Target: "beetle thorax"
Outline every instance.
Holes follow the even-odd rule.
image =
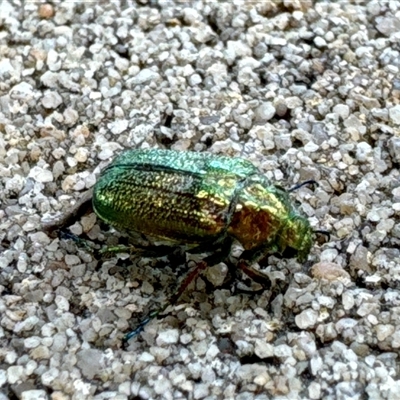
[[[270,244],[272,246],[279,243],[278,236],[283,229],[286,223],[290,209],[288,198],[285,192],[271,185],[266,185],[263,181],[251,183],[242,190],[238,197],[236,206],[229,225],[228,233],[239,241],[246,250],[252,249]]]

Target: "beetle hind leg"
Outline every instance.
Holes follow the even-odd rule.
[[[123,345],[125,346],[128,340],[138,335],[151,320],[159,316],[171,305],[176,303],[182,295],[191,282],[195,280],[208,266],[214,265],[220,262],[229,254],[232,242],[230,238],[225,239],[213,253],[198,263],[188,271],[178,286],[176,291],[170,296],[166,300],[158,309],[150,311],[145,318],[144,317],[135,329],[124,336],[123,341]]]
[[[141,257],[148,258],[159,258],[170,255],[172,253],[176,250],[176,247],[169,246],[165,245],[151,246],[126,245],[125,245],[118,245],[114,246],[107,246],[99,250],[99,255],[109,255],[119,253],[127,253],[131,255],[135,254]]]
[[[192,268],[188,272],[185,277],[180,284],[177,290],[163,303],[160,308],[150,311],[145,318],[143,318],[136,328],[132,331],[125,335],[123,339],[123,345],[125,346],[128,340],[138,335],[151,320],[157,317],[165,311],[168,307],[176,302],[181,296],[186,289],[188,285],[200,275],[200,273],[206,269],[208,265],[205,261],[201,261]]]

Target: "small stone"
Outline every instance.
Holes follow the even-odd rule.
[[[285,344],[283,344],[275,346],[274,350],[274,354],[276,357],[285,359],[293,356],[293,352],[291,347]]]
[[[46,391],[44,390],[26,390],[21,393],[21,400],[48,400],[49,398]]]
[[[43,4],[42,3],[39,7],[39,14],[40,18],[47,19],[51,18],[54,16],[55,12],[54,8],[51,4],[47,3]]]
[[[41,375],[41,380],[42,384],[48,387],[49,386],[53,383],[55,379],[59,376],[60,372],[58,369],[54,368],[51,368],[45,372]]]
[[[365,142],[359,142],[361,143],[357,143],[357,147],[356,156],[357,160],[361,162],[365,162],[369,160],[372,157],[373,153],[372,147],[367,143]]]
[[[256,108],[255,113],[255,120],[256,122],[261,124],[266,122],[270,120],[275,114],[276,110],[272,103],[270,102],[264,102]]]
[[[365,134],[366,132],[366,128],[360,120],[354,115],[350,115],[345,121],[344,119],[344,126],[348,128],[352,128],[356,130],[357,132],[361,134]]]
[[[29,338],[26,338],[24,341],[24,347],[27,349],[31,349],[36,347],[40,345],[41,344],[41,340],[39,337],[33,336]]]
[[[210,345],[206,353],[206,359],[210,361],[216,358],[216,357],[220,352],[219,348],[215,344],[211,344],[213,345]]]
[[[349,292],[344,292],[342,295],[342,303],[345,310],[349,310],[353,308],[355,304],[355,300],[353,294]]]
[[[224,263],[220,263],[218,264],[208,268],[207,269],[205,274],[210,283],[211,283],[216,287],[221,286],[225,280],[228,271],[228,267]]]
[[[279,100],[281,101],[277,101],[275,105],[276,110],[276,114],[280,117],[284,117],[287,113],[288,109],[286,105],[283,101]]]
[[[296,325],[301,329],[307,329],[314,326],[317,322],[318,318],[318,314],[315,310],[311,309],[307,309],[303,311],[300,314],[296,315],[295,320]]]
[[[49,348],[46,346],[40,345],[32,350],[30,353],[30,357],[35,360],[47,360],[51,358],[51,354]]]
[[[317,376],[320,374],[323,369],[323,361],[321,357],[317,355],[315,355],[311,358],[310,362],[310,366],[312,375]]]
[[[400,163],[400,138],[396,137],[393,137],[389,139],[388,144],[390,154],[394,160],[395,162]]]
[[[67,337],[65,333],[57,333],[57,334],[53,336],[53,343],[51,347],[52,351],[59,352],[63,352],[67,345]]]
[[[15,176],[7,180],[5,186],[6,191],[10,193],[14,193],[17,194],[22,190],[26,183],[24,178],[20,175],[16,174]]]
[[[125,131],[128,127],[128,120],[118,120],[111,122],[108,126],[108,127],[111,131],[113,134],[117,135]]]
[[[272,46],[286,46],[287,44],[287,40],[284,38],[274,36],[270,38],[270,43],[268,43]]]
[[[14,68],[11,63],[9,58],[2,58],[4,59],[0,60],[0,77],[3,77],[4,75],[11,74],[14,72]],[[19,85],[21,85],[20,83]]]
[[[11,95],[13,99],[18,99],[26,101],[34,97],[34,93],[32,85],[26,82],[22,82],[12,87],[10,91],[10,95]],[[1,61],[0,63],[0,68],[1,66]],[[1,70],[0,72],[0,77],[1,75]]]
[[[313,400],[315,399],[316,400],[321,398],[321,386],[319,383],[315,382],[311,382],[308,387],[308,390],[309,398]]]
[[[80,147],[77,151],[74,156],[74,159],[78,162],[86,162],[88,158],[89,152],[90,151],[86,148]]]
[[[391,16],[387,16],[383,17],[378,16],[375,21],[377,22],[376,28],[379,32],[388,37],[400,31],[400,21],[398,18]]]
[[[194,25],[197,21],[201,21],[202,18],[198,12],[198,11],[192,8],[187,7],[182,10],[182,15],[184,20],[186,24],[190,25]]]
[[[265,43],[260,42],[255,46],[253,50],[254,54],[257,59],[262,59],[267,52],[268,49]]]
[[[86,349],[78,352],[76,356],[78,361],[77,364],[78,368],[80,368],[83,376],[84,376],[88,379],[93,379],[96,374],[100,374],[104,368],[103,355],[102,351],[93,349]]]
[[[65,260],[66,264],[70,266],[79,264],[81,261],[79,257],[75,255],[71,254],[67,254],[66,256],[65,254]]]
[[[364,358],[369,355],[370,351],[371,351],[368,345],[364,344],[361,344],[357,342],[353,342],[351,345],[351,348],[356,355]]]
[[[155,359],[155,357],[151,354],[146,351],[145,351],[141,353],[139,359],[140,361],[148,363],[149,362],[153,362]]]
[[[54,109],[61,105],[63,101],[61,96],[55,91],[46,91],[41,101],[42,105],[47,109]]]
[[[96,214],[94,213],[89,214],[89,215],[82,217],[81,221],[83,230],[86,233],[90,231],[92,229],[96,222]]]
[[[188,64],[184,66],[182,71],[182,75],[185,77],[187,77],[191,76],[194,72],[194,71],[193,67],[189,64]]]
[[[389,117],[392,122],[397,125],[400,125],[400,105],[396,105],[396,106],[390,108],[389,111]]]
[[[171,330],[164,331],[160,333],[157,337],[156,342],[158,346],[163,346],[177,343],[179,340],[179,331],[176,329],[169,329]]]
[[[291,135],[287,134],[284,134],[274,137],[275,143],[277,148],[283,150],[289,150],[292,146],[292,144]]]
[[[55,88],[57,86],[58,82],[58,73],[53,72],[48,70],[40,77],[40,81],[47,87],[51,88]]]
[[[14,384],[25,379],[24,368],[21,366],[10,366],[7,370],[7,379],[9,384]]]
[[[387,324],[380,324],[376,326],[377,339],[380,341],[383,341],[393,334],[395,330],[395,328],[393,325]]]
[[[202,79],[200,75],[198,74],[194,74],[189,77],[189,85],[191,86],[195,86],[199,85],[202,81]]]
[[[316,152],[319,148],[320,146],[311,141],[310,140],[304,147],[304,151],[306,151],[308,153],[312,153]]]
[[[171,382],[166,378],[161,376],[161,377],[154,382],[154,387],[153,385],[155,392],[159,395],[164,395],[161,397],[166,398],[171,398],[171,393],[169,393],[171,389]]]
[[[316,36],[314,40],[315,45],[320,48],[323,47],[324,47],[328,44],[327,43],[324,38],[320,37],[321,36]]]
[[[36,166],[31,169],[29,174],[28,176],[33,178],[36,181],[41,183],[52,182],[54,178],[53,173],[49,170],[42,168],[38,166]]]
[[[156,363],[160,364],[170,356],[171,352],[170,348],[165,348],[154,346],[151,348],[151,352],[152,354],[155,358],[156,359]]]
[[[192,335],[188,333],[183,333],[185,334],[182,334],[180,338],[180,342],[184,345],[186,345],[190,343],[193,339],[193,337]]]
[[[64,119],[64,123],[69,126],[71,126],[75,125],[79,118],[79,116],[78,112],[74,109],[70,107],[69,107],[64,111],[63,115]]]
[[[287,98],[286,99],[286,105],[288,109],[293,109],[297,107],[301,107],[303,104],[303,102],[301,98],[296,96],[292,96]]]
[[[313,277],[317,279],[325,279],[331,281],[339,280],[340,281],[351,281],[351,278],[348,272],[343,269],[340,265],[330,262],[323,261],[319,263],[315,264],[311,267],[310,271]]]
[[[259,358],[263,359],[273,357],[274,353],[274,347],[269,343],[262,339],[256,339],[255,343],[254,352]]]
[[[43,232],[37,232],[29,235],[29,237],[33,244],[34,243],[39,243],[43,245],[47,245],[50,244],[51,241],[49,237]]]
[[[349,117],[350,111],[349,106],[345,104],[338,104],[333,108],[333,112],[338,115],[343,119],[345,119]]]
[[[142,69],[132,80],[133,85],[141,85],[145,83],[151,82],[159,80],[160,76],[158,73],[150,69]]]
[[[208,385],[201,383],[200,384],[196,384],[194,387],[193,396],[194,399],[202,399],[208,396],[209,394],[209,390]]]

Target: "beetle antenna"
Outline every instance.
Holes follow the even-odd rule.
[[[318,186],[318,183],[314,180],[308,180],[306,181],[305,181],[296,185],[288,190],[288,192],[292,192],[299,189],[300,188],[307,185],[313,185]]]
[[[325,235],[327,239],[327,242],[329,242],[331,238],[331,235],[329,231],[325,230],[314,230],[313,233],[318,234]]]

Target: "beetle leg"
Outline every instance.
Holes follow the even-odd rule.
[[[208,260],[209,265],[214,265],[220,262],[229,255],[231,247],[233,240],[229,237],[225,237],[222,239],[218,238],[207,241],[198,245],[197,246],[187,250],[187,253],[192,254],[211,253],[215,253],[216,257]]]
[[[165,301],[159,309],[151,311],[139,324],[137,328],[125,335],[123,339],[123,345],[130,339],[136,336],[143,330],[144,326],[148,324],[151,320],[157,317],[161,314],[166,310],[168,306],[174,304],[181,296],[187,287],[193,280],[197,278],[202,271],[205,270],[208,265],[204,260],[198,263],[188,272],[176,291]]]
[[[218,263],[229,255],[232,242],[232,238],[228,238],[218,245],[218,250],[198,263],[191,269],[188,272],[179,285],[177,290],[163,303],[159,309],[151,311],[149,313],[139,324],[137,328],[125,335],[122,342],[125,343],[130,339],[138,335],[151,320],[157,317],[165,311],[167,307],[176,303],[189,285],[194,280],[208,267]]]
[[[269,277],[265,274],[260,271],[257,270],[248,264],[245,260],[241,259],[238,264],[238,267],[248,276],[253,280],[258,283],[262,285],[264,289],[269,289],[271,286],[271,281]]]
[[[148,258],[160,258],[169,255],[175,251],[176,247],[164,245],[143,247],[131,245],[117,245],[115,246],[107,246],[99,250],[99,255],[104,255],[116,253],[123,253],[123,252],[131,254],[135,254],[141,257]]]
[[[54,235],[54,231],[62,229],[71,225],[78,220],[89,211],[93,211],[92,202],[92,196],[94,190],[90,189],[82,194],[81,198],[69,212],[60,217],[58,220],[43,224],[42,228],[45,232],[49,233],[50,237]]]
[[[303,182],[302,182],[296,185],[288,190],[286,190],[290,193],[297,190],[302,187],[307,185],[311,185],[318,186],[318,183],[314,180],[308,180]]]
[[[95,250],[95,249],[88,244],[91,243],[86,240],[82,239],[76,235],[66,230],[60,230],[58,233],[59,238],[63,240],[72,240],[79,248],[83,248],[90,253],[94,254]]]

